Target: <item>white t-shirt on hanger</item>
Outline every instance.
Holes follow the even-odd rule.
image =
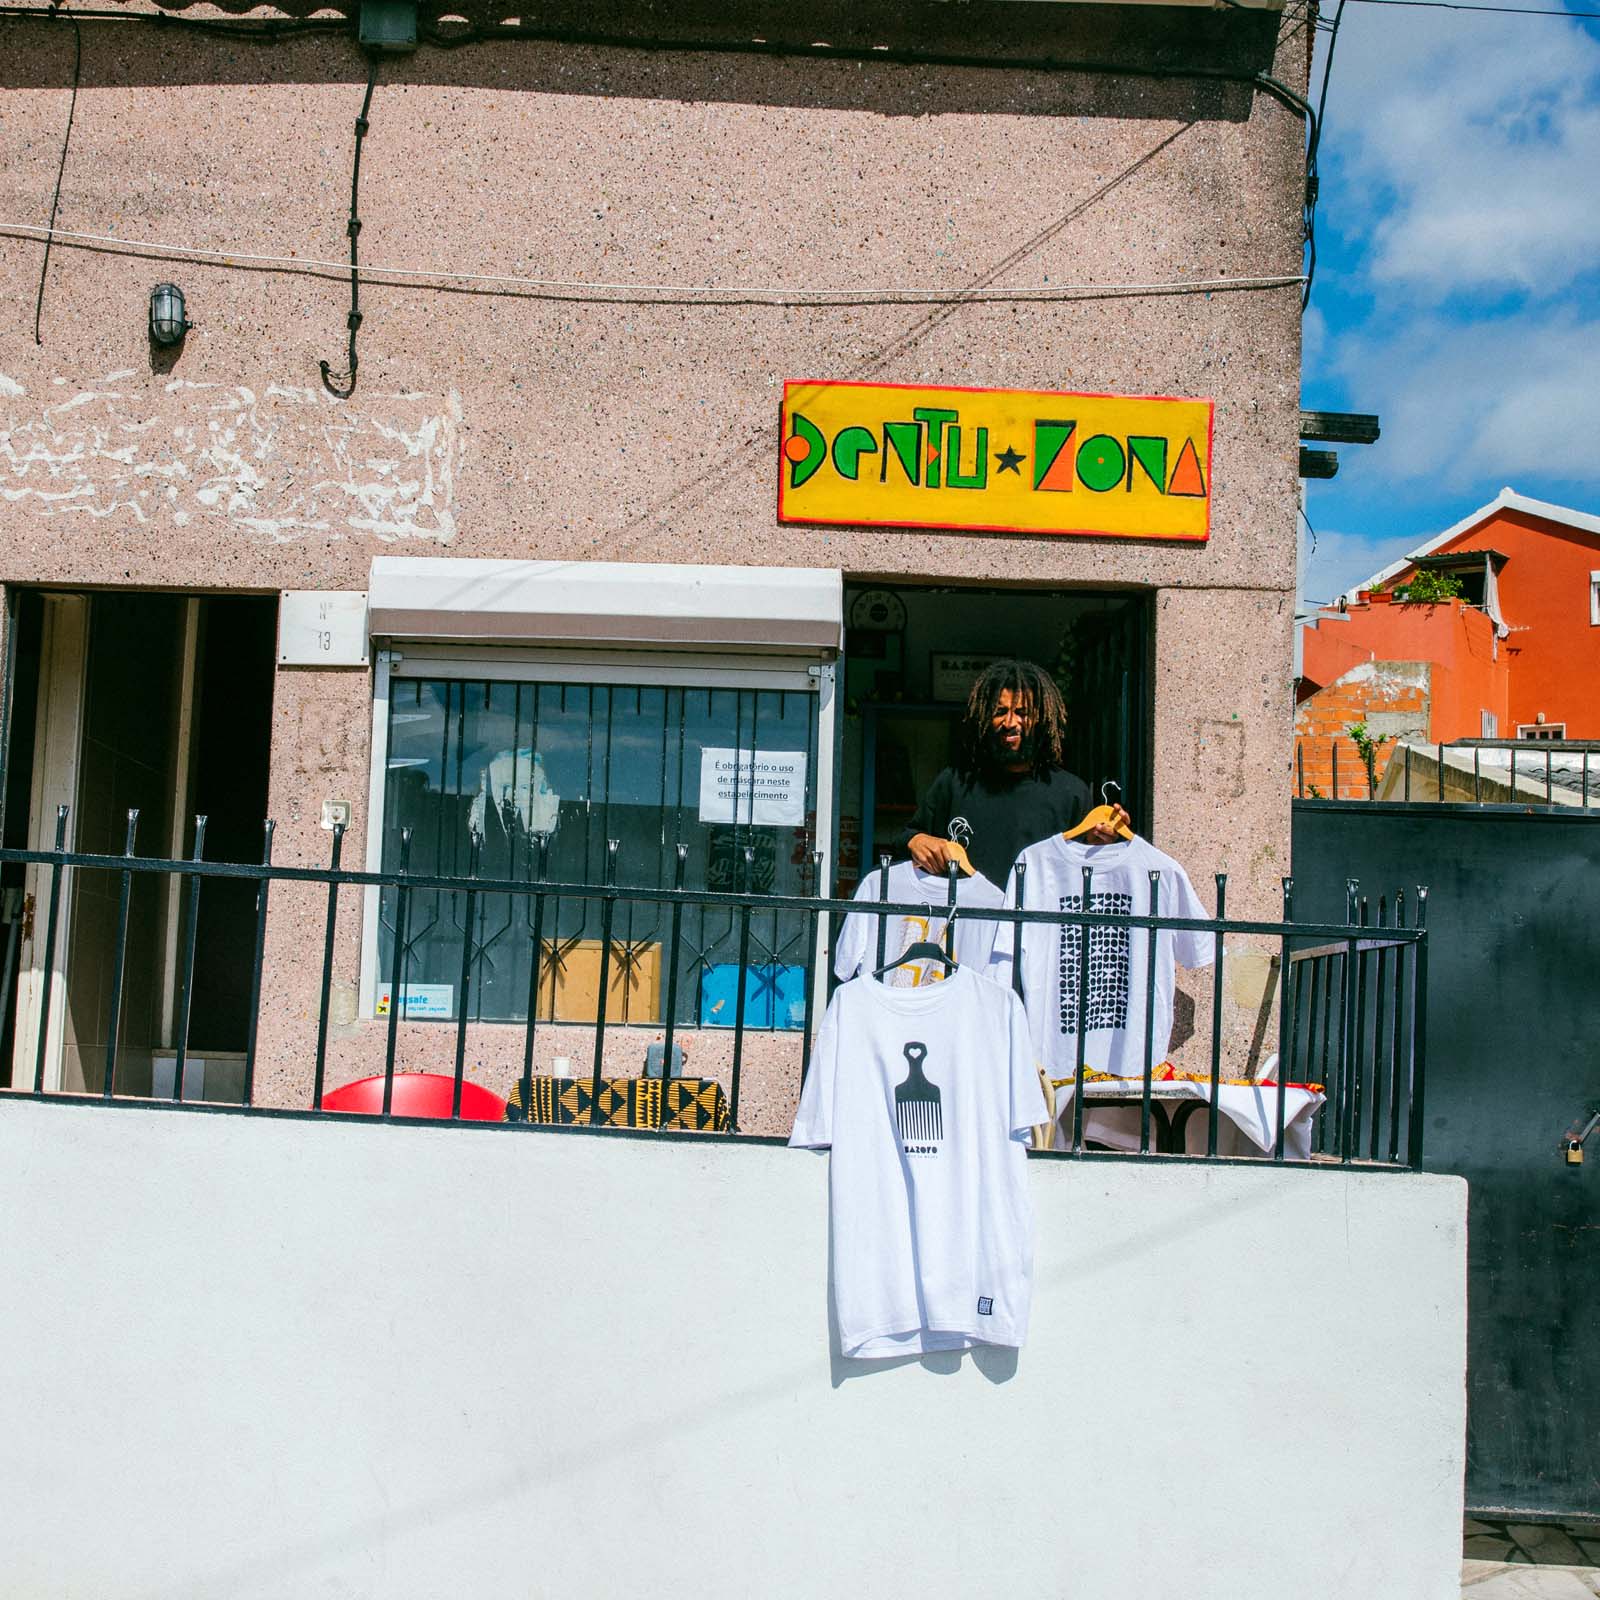
[[[862,903],[887,899],[889,903],[924,904],[928,909],[926,915],[875,915],[855,911],[846,917],[834,950],[834,973],[842,981],[877,968],[877,932],[880,919],[886,924],[884,963],[894,961],[915,942],[925,939],[943,943],[949,899],[948,878],[924,871],[909,859],[889,867],[887,897],[882,894],[882,870],[874,869],[863,878],[853,897]],[[958,876],[954,948],[955,960],[983,972],[990,964],[998,924],[976,915],[984,909],[1001,907],[1002,890],[980,874]],[[897,987],[910,987],[944,978],[944,968],[934,962],[912,962],[885,975],[885,980]]]
[[[1180,864],[1140,837],[1105,845],[1091,845],[1054,835],[1023,851],[1025,910],[1074,911],[1082,909],[1084,868],[1092,869],[1090,910],[1149,916],[1151,909],[1150,872],[1159,873],[1159,914],[1189,919],[1209,919]],[[1102,925],[1089,928],[1085,1065],[1093,1070],[1143,1079],[1150,929]],[[1052,1077],[1061,1078],[1075,1071],[1079,1028],[1077,1012],[1082,926],[1023,924],[1022,988],[1034,1047]],[[1174,966],[1204,967],[1214,960],[1214,934],[1162,929],[1156,938],[1154,1001],[1149,1017],[1152,1066],[1160,1065],[1169,1051],[1173,1016]],[[998,929],[991,975],[1008,984],[1012,979],[1013,924],[1001,922]],[[1016,872],[1014,868],[1006,889],[1006,906],[1015,906]]]
[[[834,1303],[843,1356],[880,1358],[988,1344],[1019,1346],[1026,1336],[1032,1285],[1032,1211],[1027,1188],[1025,1146],[1030,1129],[1048,1118],[1022,1006],[1011,992],[967,967],[958,967],[945,982],[898,989],[866,976],[837,988],[819,1030],[789,1145],[829,1149]]]

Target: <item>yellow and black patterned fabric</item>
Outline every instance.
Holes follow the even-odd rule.
[[[663,1086],[660,1078],[619,1077],[601,1079],[598,1116],[593,1113],[593,1079],[537,1075],[532,1078],[531,1115],[523,1112],[521,1079],[511,1089],[505,1120],[561,1125],[594,1125],[692,1131],[731,1132],[729,1106],[721,1085],[712,1079],[682,1078],[669,1080],[665,1087],[665,1115],[663,1119]]]

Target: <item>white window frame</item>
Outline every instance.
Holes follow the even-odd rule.
[[[1600,627],[1600,570],[1591,570],[1589,577],[1589,598],[1590,620],[1591,626]]]
[[[1516,725],[1516,738],[1522,742],[1564,741],[1566,737],[1566,722],[1551,723],[1520,724]]]
[[[833,839],[836,803],[835,730],[838,682],[832,655],[780,655],[739,651],[630,650],[527,646],[465,645],[397,642],[374,651],[374,686],[365,869],[374,873],[382,872],[383,826],[389,750],[389,702],[396,681],[419,678],[564,683],[603,683],[653,686],[807,692],[818,694],[817,716],[815,848],[821,852],[820,896],[831,896]],[[379,887],[364,890],[358,1017],[364,1022],[374,1020],[379,984]],[[819,918],[815,959],[818,974],[825,974],[827,918]],[[521,1026],[513,1023],[485,1023],[489,1026]]]

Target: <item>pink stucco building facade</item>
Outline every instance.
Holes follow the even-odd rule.
[[[11,314],[0,331],[0,575],[7,601],[5,843],[46,846],[63,803],[78,849],[120,852],[135,807],[140,853],[186,855],[203,811],[210,857],[256,860],[268,816],[278,862],[326,863],[332,817],[345,816],[344,864],[393,870],[405,826],[424,870],[465,872],[474,838],[505,872],[530,872],[541,839],[552,871],[594,882],[617,836],[620,882],[669,882],[682,828],[693,882],[811,892],[852,886],[947,747],[955,677],[1000,652],[1038,658],[1063,678],[1085,777],[1119,781],[1141,827],[1205,888],[1225,870],[1234,915],[1274,915],[1288,855],[1299,352],[1308,18],[1271,9],[1081,5],[674,9],[607,3],[542,12],[539,28],[421,13],[418,48],[368,58],[356,44],[357,13],[164,11],[140,3],[80,24],[0,13],[0,273]],[[1209,537],[1197,540],[779,523],[780,397],[793,379],[1208,400]],[[263,963],[258,1099],[303,1104],[323,966],[321,890],[275,891]],[[374,890],[340,899],[329,989],[330,1081],[381,1066],[392,909]],[[148,1087],[172,1041],[185,906],[155,885],[133,907],[125,1087]],[[56,954],[75,974],[50,1038],[53,1081],[72,1088],[104,1045],[110,890],[83,874]],[[510,904],[481,925],[469,1073],[495,1081],[522,1055],[517,957],[532,935]],[[194,1050],[231,1060],[248,982],[248,912],[217,893],[202,911]],[[426,910],[401,1033],[407,1066],[447,1061],[461,910],[447,895]],[[717,750],[804,756],[765,829],[727,833],[698,776]],[[570,949],[542,1053],[581,1057],[583,958],[595,932],[582,918],[545,935]],[[720,1071],[715,928],[683,1013],[701,1069]],[[4,1052],[31,1061],[28,983],[50,956],[34,923],[19,942]],[[358,370],[348,374],[350,200],[358,115],[360,132]],[[661,1013],[649,925],[627,935],[638,949],[635,1053]],[[147,311],[158,281],[181,287],[191,326],[179,345],[152,342]],[[756,1074],[750,1126],[781,1128],[794,1086]],[[1240,1039],[1260,1035],[1247,960],[1226,1000]],[[773,971],[802,960],[774,924]],[[751,1048],[788,1060],[779,1026]]]

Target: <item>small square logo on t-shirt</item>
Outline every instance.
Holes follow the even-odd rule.
[[[979,1297],[977,1304],[977,1308],[978,1314],[987,1316],[992,1314],[993,1310],[993,1301],[991,1297]]]

